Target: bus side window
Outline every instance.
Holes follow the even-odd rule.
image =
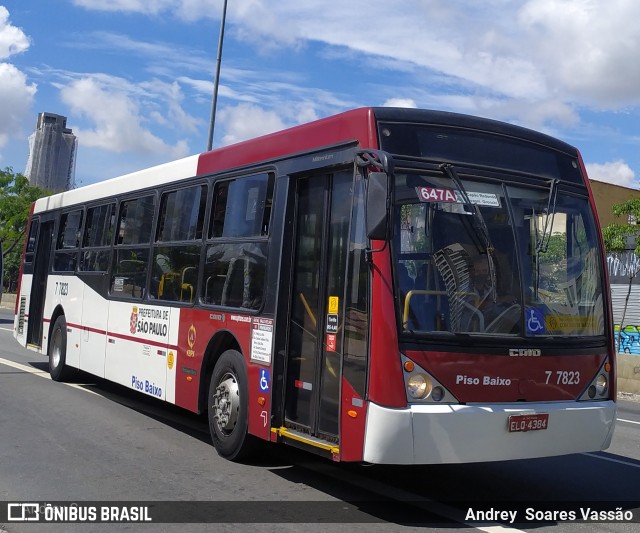
[[[267,243],[263,241],[256,243],[223,243],[211,245],[207,249],[204,276],[204,294],[203,299],[205,304],[254,309],[259,309],[263,301],[266,266]]]
[[[147,248],[143,249],[127,249],[115,250],[111,287],[112,294],[125,297],[140,298],[144,297],[146,283],[149,252]]]
[[[207,186],[204,184],[162,193],[151,269],[150,298],[155,299],[193,304],[197,293],[197,285],[207,198]]]
[[[110,286],[112,296],[125,297],[140,299],[145,296],[147,275],[149,264],[149,247],[154,216],[155,196],[149,195],[142,197],[124,201],[120,205],[116,231],[116,239],[112,263],[112,270]]]
[[[79,266],[79,270],[90,272],[105,272],[108,270],[111,257],[111,251],[110,246],[112,242],[115,222],[115,203],[92,207],[87,210],[84,233],[82,243],[83,249]]]
[[[78,256],[78,250],[80,243],[80,231],[82,223],[83,210],[79,210],[62,214],[60,220],[54,258],[54,271],[61,272],[73,272],[76,268]]]
[[[33,219],[29,229],[29,233],[25,251],[25,263],[33,263],[34,257],[39,230],[39,219]]]
[[[264,285],[268,244],[266,238],[268,236],[274,185],[273,174],[263,173],[216,183],[214,191],[209,232],[209,244],[206,251],[202,300],[207,304],[258,310],[262,305],[264,297]]]

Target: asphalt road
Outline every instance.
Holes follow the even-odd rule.
[[[302,521],[306,531],[414,531],[417,516],[424,531],[470,529],[464,522],[470,507],[474,512],[515,508],[547,512],[560,505],[576,510],[607,502],[640,518],[640,404],[621,400],[613,444],[607,452],[514,462],[408,467],[338,465],[285,446],[265,445],[255,462],[248,464],[231,463],[218,457],[210,442],[205,419],[85,374],[69,385],[52,382],[48,377],[46,357],[21,349],[12,337],[12,312],[2,309],[0,313],[0,506],[10,502],[81,502],[143,501],[169,512],[181,502],[232,502],[195,505],[187,518],[196,522],[203,513],[214,512],[219,524],[57,524],[37,525],[0,522],[0,533],[31,531],[245,531],[300,531]],[[498,517],[475,527],[482,531],[597,531],[636,532],[637,523],[580,523],[553,519],[544,524],[511,523]]]

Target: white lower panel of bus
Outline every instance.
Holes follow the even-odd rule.
[[[104,369],[104,378],[171,403],[175,403],[175,380],[176,370],[174,362],[177,350],[178,327],[180,315],[180,309],[127,302],[110,301],[109,308]]]
[[[573,402],[524,404],[426,405],[414,405],[406,409],[389,409],[370,403],[368,407],[364,451],[364,460],[376,464],[427,464],[496,461],[560,455],[606,449],[610,443],[615,423],[616,407],[613,401],[578,403]],[[549,414],[545,429],[509,432],[509,416],[535,414],[544,413]]]

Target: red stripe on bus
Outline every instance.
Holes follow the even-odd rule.
[[[68,324],[68,328],[76,328],[106,336],[113,337],[123,340],[150,345],[161,348],[166,348],[176,350],[178,349],[177,345],[172,345],[158,341],[141,338],[103,330],[77,324]]]

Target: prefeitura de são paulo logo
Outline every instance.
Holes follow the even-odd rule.
[[[136,330],[137,330],[138,314],[138,309],[137,307],[133,307],[130,319],[130,330],[131,334],[135,334]]]

